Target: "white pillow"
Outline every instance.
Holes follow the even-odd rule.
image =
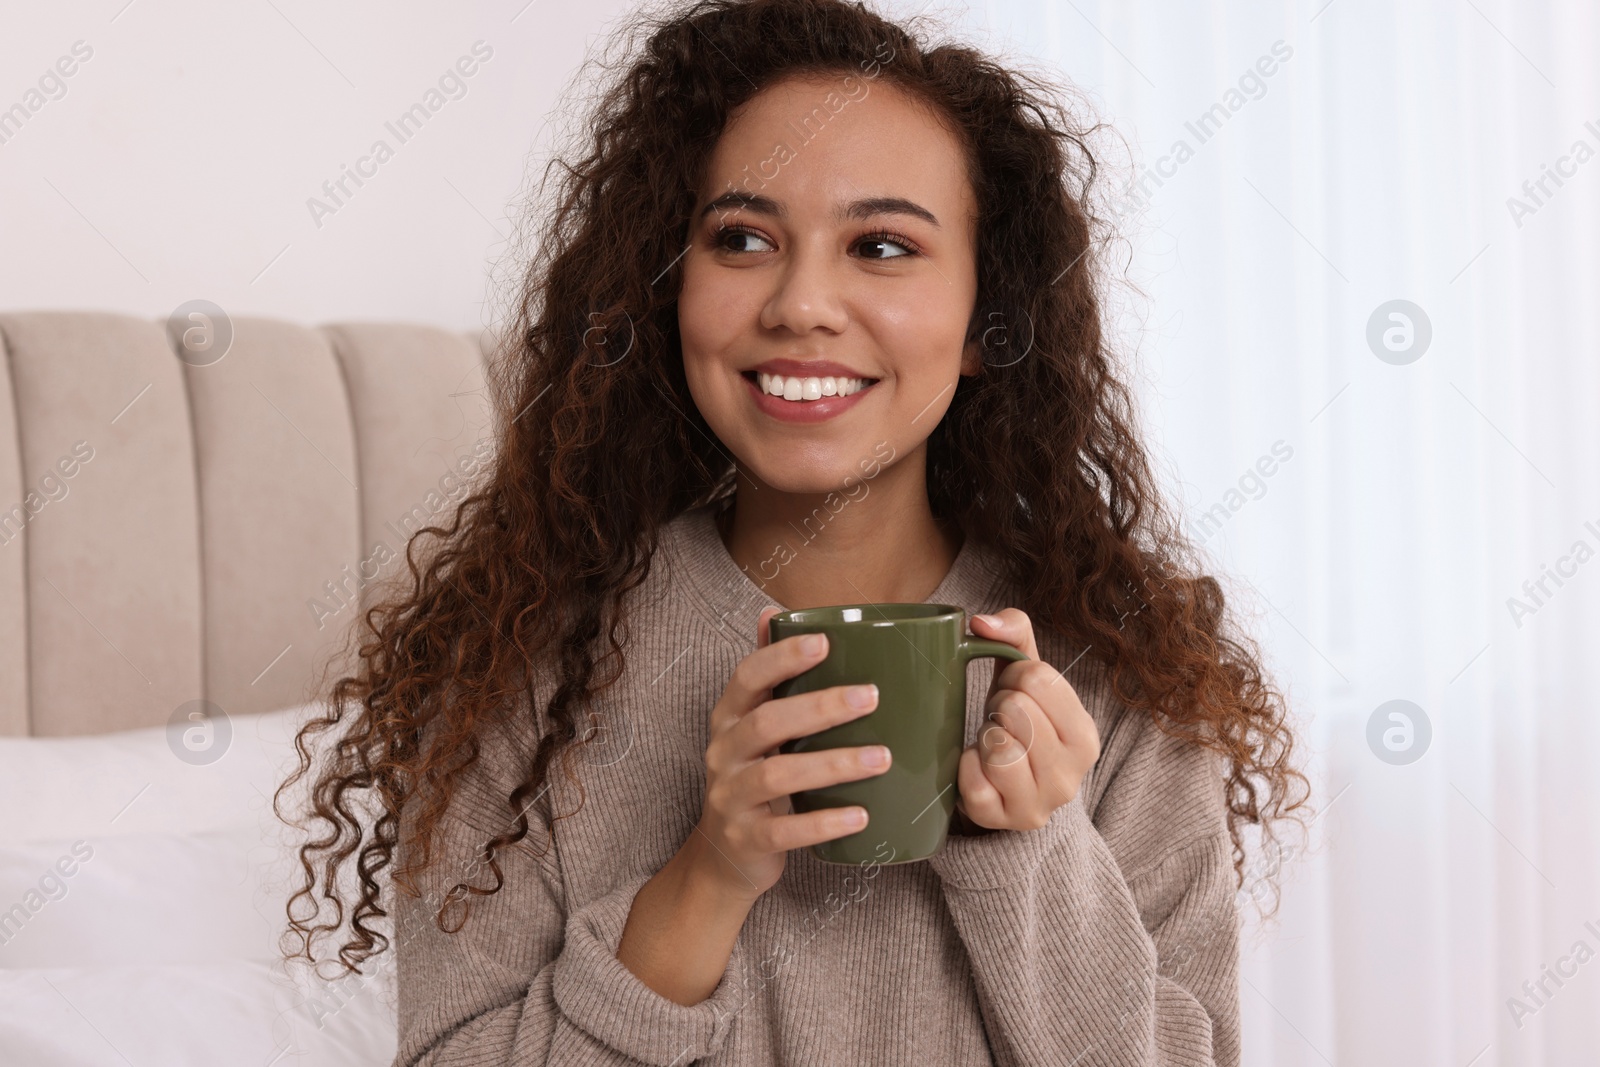
[[[197,1063],[266,1062],[288,1047],[279,1063],[321,1063],[304,1057],[325,1047],[329,1063],[386,1065],[395,1049],[392,959],[368,962],[368,974],[328,984],[278,957],[287,896],[298,883],[297,832],[277,821],[269,799],[298,761],[291,742],[300,724],[322,707],[306,706],[227,720],[231,735],[212,762],[197,763],[163,727],[76,738],[0,738],[0,1042],[9,1062],[45,1065],[117,1062]],[[336,944],[323,941],[318,955],[329,956]]]
[[[283,926],[283,876],[277,856],[261,845],[261,834],[249,826],[190,834],[145,834],[0,845],[0,920],[0,968],[198,963],[270,958],[277,942],[273,924]]]
[[[0,1062],[19,1067],[125,1067],[130,1063],[171,1067],[272,1064],[276,1067],[389,1067],[396,1048],[393,1010],[384,1004],[377,977],[363,987],[353,978],[348,989],[294,983],[271,965],[257,960],[187,965],[0,970]]]
[[[0,809],[0,844],[82,838],[92,842],[116,836],[154,832],[181,834],[259,825],[256,813],[264,809],[276,785],[292,766],[292,732],[319,707],[307,705],[259,715],[229,717],[227,745],[208,763],[187,762],[174,754],[165,726],[80,737],[0,738]]]

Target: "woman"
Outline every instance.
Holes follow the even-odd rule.
[[[399,1064],[1238,1063],[1237,910],[1247,827],[1266,835],[1301,804],[1284,706],[1162,506],[1101,330],[1102,228],[1092,210],[1089,138],[1043,84],[957,45],[929,47],[865,9],[833,0],[706,0],[641,27],[644,44],[594,110],[586,152],[566,162],[496,378],[501,430],[493,473],[412,567],[412,590],[370,615],[358,672],[333,686],[329,714],[302,731],[303,775],[319,732],[340,738],[311,783],[323,835],[301,851],[306,883],[289,910],[304,945],[351,922],[340,960],[352,967],[392,946],[399,966]],[[1022,648],[1027,662],[975,664],[956,815],[946,847],[925,862],[830,866],[804,846],[869,829],[858,810],[790,811],[787,794],[882,773],[888,753],[866,747],[783,754],[779,743],[871,711],[876,693],[833,689],[774,701],[771,688],[827,655],[798,637],[769,644],[765,623],[778,609],[874,601],[953,603],[972,613],[973,633]]]

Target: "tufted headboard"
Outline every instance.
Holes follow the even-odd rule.
[[[177,356],[184,346],[164,323],[111,313],[39,311],[0,315],[0,735],[76,735],[166,724],[186,703],[205,699],[231,717],[271,711],[313,699],[315,676],[347,638],[346,628],[386,581],[406,576],[405,543],[424,524],[448,525],[467,488],[485,470],[493,449],[484,373],[485,340],[417,324],[341,324],[314,328],[263,318],[234,319],[227,353],[212,363]]]

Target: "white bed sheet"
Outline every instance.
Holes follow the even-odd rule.
[[[166,729],[137,730],[86,738],[0,739],[0,1047],[3,1063],[35,1067],[144,1064],[381,1067],[392,1062],[395,1044],[392,954],[368,964],[366,973],[325,980],[279,957],[286,899],[293,884],[295,836],[270,812],[269,799],[294,762],[292,738],[299,721],[317,709],[309,706],[230,720],[231,736],[220,758],[201,765],[178,758]],[[332,955],[333,943],[322,943],[318,955]]]

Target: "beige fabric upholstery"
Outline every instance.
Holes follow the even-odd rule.
[[[270,711],[309,699],[360,610],[392,575],[404,575],[404,540],[427,522],[447,525],[467,488],[458,466],[489,454],[480,336],[399,324],[344,324],[315,329],[263,318],[235,318],[232,348],[208,367],[186,364],[175,356],[163,323],[101,312],[0,313],[0,345],[7,373],[0,376],[0,735],[71,735],[164,724],[181,704],[204,697],[232,716]]]

